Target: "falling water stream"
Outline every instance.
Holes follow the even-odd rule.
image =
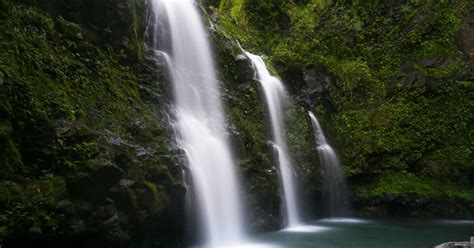
[[[290,162],[290,158],[288,152],[287,142],[284,136],[283,104],[283,100],[286,94],[285,89],[281,81],[277,78],[272,76],[268,70],[262,58],[249,52],[245,52],[248,58],[252,61],[256,74],[256,78],[261,84],[264,92],[271,121],[273,137],[272,143],[278,155],[279,168],[284,198],[284,203],[286,219],[286,225],[289,227],[295,226],[300,223],[300,219],[297,199],[296,180],[293,168]]]
[[[193,192],[195,192],[204,230],[195,227],[195,231],[204,233],[205,245],[212,246],[225,246],[241,242],[243,238],[241,210],[239,195],[239,183],[227,135],[226,125],[214,66],[206,34],[198,9],[193,0],[151,0],[152,15],[149,28],[153,38],[153,48],[165,58],[170,74],[173,87],[174,99],[173,113],[177,144],[184,152],[186,156],[186,167],[191,172]]]
[[[328,143],[320,125],[316,117],[312,112],[308,112],[313,126],[315,139],[320,158],[320,162],[324,172],[323,195],[323,209],[325,214],[329,217],[338,217],[350,215],[348,191],[347,185],[342,170],[339,159],[335,151]]]

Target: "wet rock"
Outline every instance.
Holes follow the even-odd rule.
[[[251,217],[252,221],[250,228],[253,232],[260,232],[272,230],[276,230],[282,226],[282,224],[280,216],[277,216],[273,215],[264,209],[258,208],[256,208],[252,213]]]
[[[150,182],[142,182],[144,183],[137,184],[134,188],[134,192],[136,193],[137,201],[140,209],[146,209],[148,213],[154,215],[158,215],[168,203],[165,195],[158,189],[154,183]]]
[[[433,247],[436,248],[470,248],[472,247],[469,242],[449,242]]]
[[[71,201],[66,199],[67,200],[62,200],[57,203],[55,207],[59,210],[67,214],[75,214],[76,212],[76,208],[75,206]]]
[[[108,195],[115,203],[116,207],[120,210],[134,215],[137,211],[138,210],[136,201],[135,196],[131,188],[135,183],[134,181],[128,180],[123,179],[115,186],[111,189]]]
[[[109,190],[115,185],[119,182],[123,175],[123,171],[119,168],[112,165],[101,167],[94,171],[88,174],[84,174],[76,178],[71,179],[66,181],[66,185],[69,192],[72,196],[87,199],[94,201],[100,200],[104,198]]]
[[[312,68],[310,69],[305,69],[300,73],[300,77],[296,77],[293,75],[288,78],[286,75],[286,79],[289,82],[300,82],[297,91],[299,92],[296,98],[299,103],[304,106],[311,108],[315,105],[316,102],[326,101],[330,101],[330,89],[334,87],[334,83],[330,76],[325,74],[325,73],[317,70],[317,69]]]
[[[244,54],[239,54],[235,57],[236,69],[236,78],[237,82],[243,83],[247,82],[251,82],[254,78],[255,73],[251,62]]]

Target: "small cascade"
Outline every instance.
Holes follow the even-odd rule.
[[[239,196],[239,185],[237,173],[227,135],[226,125],[215,69],[206,35],[206,30],[203,24],[197,7],[193,0],[151,0],[151,17],[148,31],[152,38],[152,49],[166,61],[173,87],[174,99],[172,111],[177,144],[184,152],[186,157],[185,167],[189,170],[192,180],[192,186],[197,203],[194,207],[199,209],[202,227],[194,227],[195,233],[204,233],[205,246],[216,247],[227,246],[243,242],[243,233],[241,207],[241,200]]]
[[[347,184],[342,170],[339,158],[332,147],[328,144],[318,120],[312,112],[308,112],[311,120],[314,131],[314,135],[318,152],[319,152],[320,162],[323,169],[324,176],[323,191],[323,210],[325,215],[329,217],[341,217],[350,215],[350,207]]]
[[[277,78],[272,76],[268,70],[262,58],[249,52],[244,52],[252,62],[256,73],[255,78],[261,83],[264,93],[271,121],[273,137],[272,142],[278,156],[280,178],[283,191],[286,222],[286,226],[295,226],[300,224],[300,220],[299,209],[297,199],[297,194],[295,173],[290,161],[287,142],[284,136],[283,101],[287,93],[281,81]]]

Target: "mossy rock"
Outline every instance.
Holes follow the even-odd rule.
[[[81,27],[78,24],[67,21],[63,18],[61,16],[57,18],[57,23],[58,23],[61,30],[68,38],[71,38],[79,40],[83,40],[84,38],[83,32]]]

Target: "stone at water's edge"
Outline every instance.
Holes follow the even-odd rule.
[[[442,244],[439,245],[434,247],[435,248],[474,248],[474,237],[471,237],[470,239],[470,243],[469,241],[465,242],[449,242]]]

